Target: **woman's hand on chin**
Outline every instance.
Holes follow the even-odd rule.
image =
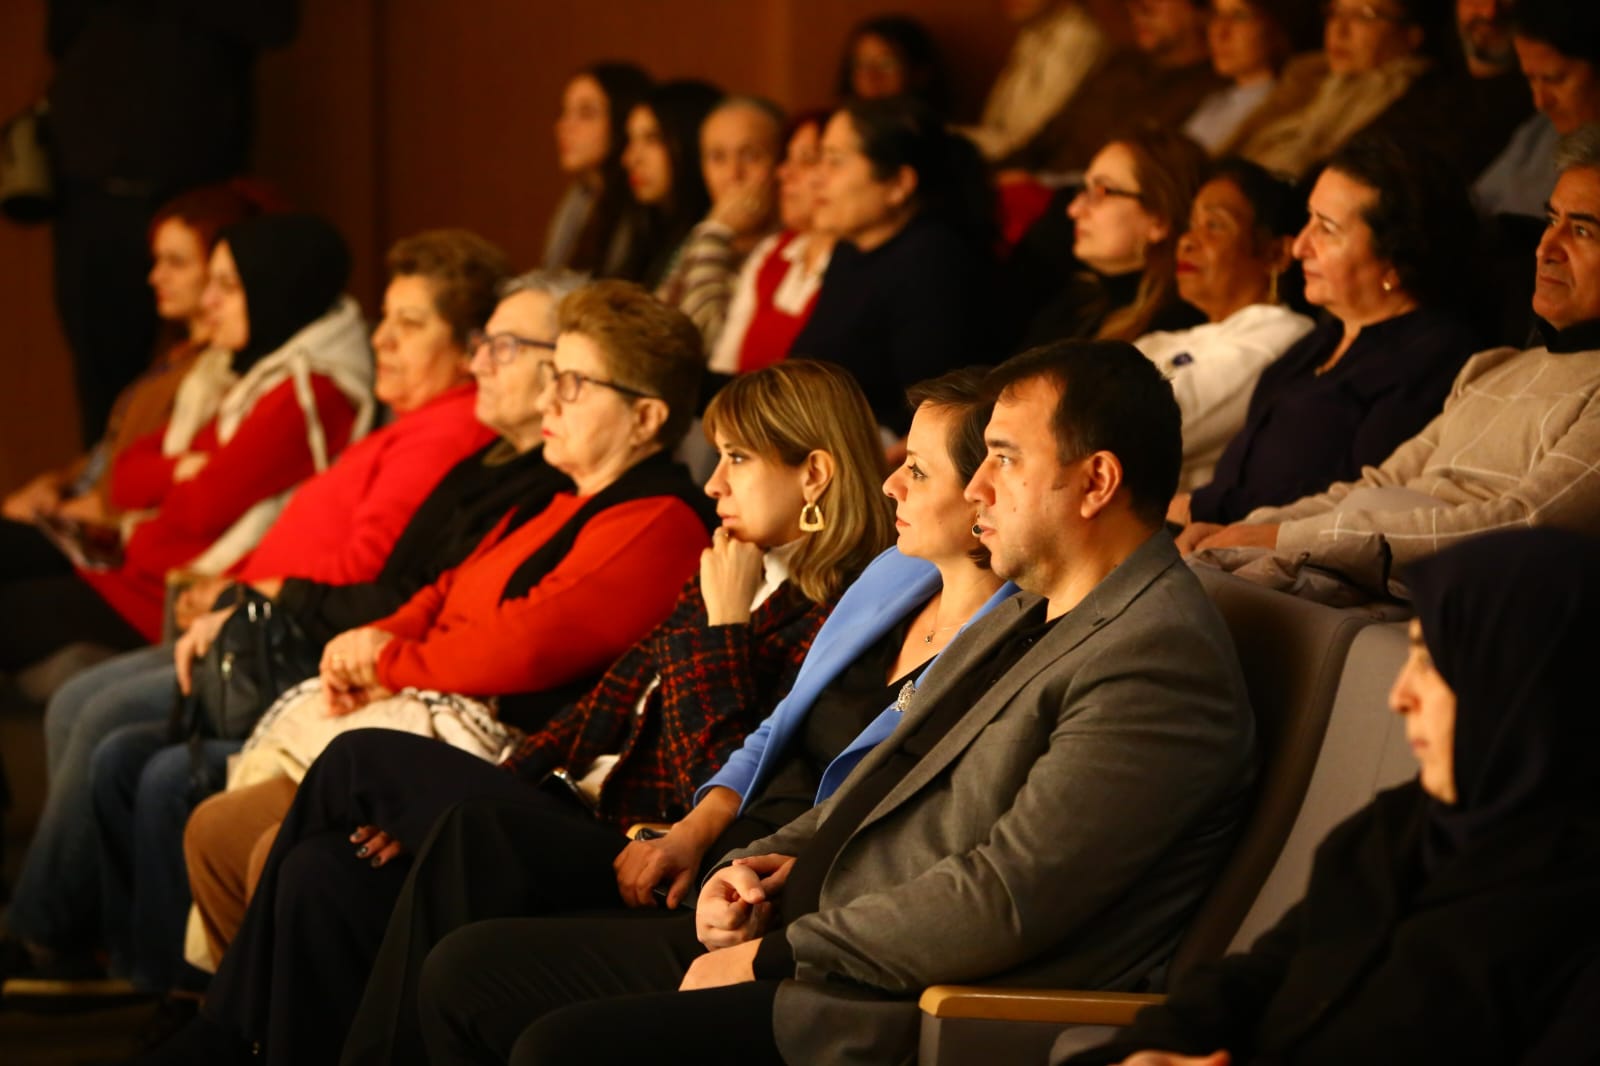
[[[720,527],[714,532],[712,546],[702,553],[700,572],[702,596],[706,605],[709,625],[745,624],[750,621],[752,601],[763,580],[763,553],[760,546],[735,539],[725,527]]]

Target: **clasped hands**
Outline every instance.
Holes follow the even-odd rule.
[[[326,645],[319,667],[319,674],[330,715],[337,716],[351,713],[372,701],[392,695],[377,675],[377,664],[381,651],[393,638],[393,634],[370,625],[342,632]]]
[[[763,935],[771,921],[774,904],[795,862],[792,856],[769,854],[738,859],[713,873],[701,890],[696,911],[696,936],[709,951],[692,962],[679,987],[683,991],[720,987],[754,980],[753,962]]]

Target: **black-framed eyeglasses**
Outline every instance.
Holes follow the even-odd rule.
[[[475,353],[484,346],[488,347],[490,357],[494,364],[502,367],[510,364],[523,348],[532,348],[552,350],[556,347],[553,342],[523,337],[512,333],[489,334],[481,330],[473,330],[468,337],[468,348],[469,354]]]
[[[659,399],[652,394],[612,381],[594,377],[572,369],[558,371],[552,360],[544,360],[537,364],[535,376],[535,388],[541,392],[553,382],[557,398],[564,403],[574,403],[579,399],[584,385],[589,384],[604,387],[625,395],[641,399]]]
[[[1122,189],[1091,178],[1076,194],[1092,205],[1097,205],[1109,198],[1126,198],[1142,203],[1142,192],[1136,190]]]

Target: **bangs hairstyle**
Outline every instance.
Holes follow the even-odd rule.
[[[558,331],[582,335],[599,347],[607,365],[607,372],[616,382],[659,399],[666,403],[669,412],[656,440],[668,452],[678,444],[691,423],[706,357],[700,330],[680,311],[662,304],[638,284],[609,279],[584,286],[563,299],[557,311]]]
[[[835,364],[793,358],[733,379],[717,393],[702,416],[707,440],[721,436],[768,460],[796,468],[812,450],[823,450],[833,458],[834,474],[816,501],[823,511],[826,527],[802,539],[789,562],[791,578],[806,598],[818,604],[834,599],[893,539],[892,505],[882,491],[883,455],[875,418],[854,376]]]
[[[907,391],[907,400],[913,414],[924,405],[950,413],[954,418],[946,443],[947,452],[963,485],[970,481],[987,456],[984,433],[992,412],[995,398],[988,387],[990,368],[983,366],[971,366],[957,369],[913,385]],[[990,550],[980,543],[966,554],[981,569],[990,569]]]
[[[510,274],[509,260],[501,249],[476,233],[463,229],[434,229],[401,239],[388,251],[387,266],[391,277],[415,276],[426,279],[430,284],[433,305],[438,314],[449,323],[455,343],[464,348],[469,334],[485,324],[496,306],[499,287]]]

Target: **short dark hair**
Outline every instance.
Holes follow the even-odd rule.
[[[498,302],[498,289],[511,272],[504,252],[486,239],[466,229],[450,228],[424,231],[397,241],[388,252],[387,265],[392,277],[418,276],[430,283],[435,310],[449,324],[456,343],[464,347],[471,332],[484,326]]]
[[[897,56],[905,67],[908,94],[921,100],[942,116],[949,111],[950,95],[945,66],[932,36],[924,25],[915,18],[900,13],[868,17],[855,25],[849,34],[836,77],[836,93],[841,102],[853,99],[853,62],[855,45],[864,36],[875,36],[885,43]]]
[[[1326,166],[1374,190],[1378,195],[1362,217],[1371,230],[1374,252],[1394,267],[1403,290],[1426,307],[1454,307],[1463,301],[1479,255],[1480,224],[1461,174],[1443,157],[1421,145],[1403,145],[1384,134],[1360,133],[1332,156]]]
[[[1293,182],[1274,174],[1255,162],[1238,156],[1230,156],[1216,160],[1205,175],[1204,181],[1224,180],[1233,184],[1249,204],[1255,215],[1255,226],[1258,245],[1277,237],[1293,237],[1305,226],[1307,215],[1304,191]]]
[[[906,392],[908,404],[913,413],[925,404],[955,414],[956,418],[946,441],[946,448],[958,475],[964,483],[969,482],[986,458],[984,433],[992,411],[995,398],[988,385],[990,368],[986,366],[970,366],[953,370],[937,377],[913,384]],[[973,562],[985,570],[990,567],[990,550],[980,543],[967,553]]]
[[[1133,514],[1152,526],[1160,525],[1177,490],[1182,460],[1181,414],[1170,384],[1153,362],[1126,341],[1063,340],[1030,349],[1002,363],[989,375],[988,388],[997,401],[1023,383],[1041,378],[1056,385],[1060,394],[1051,426],[1060,460],[1065,464],[1101,450],[1118,458]]]
[[[1600,67],[1600,6],[1585,0],[1519,0],[1512,12],[1513,34],[1550,46],[1564,56]]]

